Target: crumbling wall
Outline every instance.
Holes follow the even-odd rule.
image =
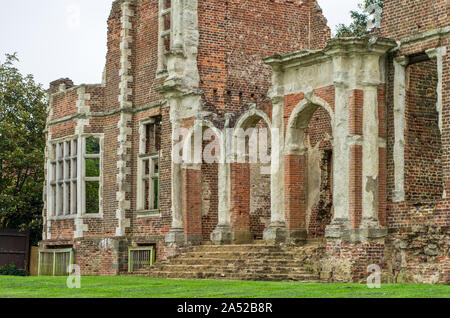
[[[316,111],[311,119],[308,127],[305,132],[308,152],[307,157],[308,170],[307,173],[307,202],[306,221],[309,238],[323,238],[325,234],[325,227],[331,222],[332,216],[332,148],[331,141],[332,137],[331,118],[327,111],[320,106]]]
[[[416,225],[407,230],[400,231],[389,237],[385,255],[387,261],[386,278],[388,282],[397,283],[407,283],[448,284],[450,280],[450,240],[448,234],[449,228],[427,222],[421,225]],[[423,213],[432,215],[434,213],[429,209],[419,209],[411,211],[411,214]]]
[[[406,199],[411,204],[435,204],[443,197],[442,148],[441,133],[439,127],[439,115],[436,109],[437,99],[437,64],[435,59],[410,65],[407,68],[406,106],[405,159],[405,189]]]

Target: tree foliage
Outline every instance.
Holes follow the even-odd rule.
[[[363,3],[358,4],[359,10],[357,11],[351,11],[350,14],[353,21],[349,26],[343,25],[345,24],[340,24],[337,26],[336,37],[346,37],[361,36],[365,35],[367,31],[368,21],[369,16],[367,12],[368,8],[373,5],[377,5],[381,8],[383,8],[383,4],[384,0],[364,0]]]
[[[14,65],[18,60],[15,54],[11,55],[7,54],[4,62],[0,64],[0,197],[0,228],[27,230],[31,232],[32,243],[36,243],[40,239],[42,231],[42,198],[44,175],[44,160],[46,113],[46,106],[45,92],[40,84],[36,83],[32,75],[23,76]]]

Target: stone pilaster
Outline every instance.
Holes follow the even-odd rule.
[[[81,238],[84,236],[84,232],[88,230],[88,225],[84,224],[83,215],[84,202],[82,196],[82,195],[77,195],[77,214],[74,222],[75,224],[74,238]],[[90,111],[90,107],[86,105],[86,102],[90,100],[91,95],[86,93],[86,86],[81,86],[77,89],[78,99],[76,103],[77,109],[79,114],[87,115]],[[89,126],[89,119],[81,118],[77,120],[77,125],[75,129],[75,134],[78,135],[77,152],[80,155],[84,153],[83,144],[83,140],[82,136],[85,130],[85,126]],[[82,156],[77,161],[78,180],[77,181],[77,193],[82,194],[84,189],[83,180],[84,182],[84,176]]]
[[[349,89],[345,81],[346,74],[345,65],[342,57],[336,57],[334,61],[335,67],[335,118],[333,130],[333,154],[334,158],[333,163],[333,200],[334,214],[332,222],[326,229],[326,236],[330,238],[340,238],[346,230],[350,227],[349,214],[350,164],[349,160],[350,158],[349,129],[349,122],[348,124],[349,112],[348,103]]]
[[[174,119],[172,122],[172,161],[171,168],[172,172],[171,183],[171,197],[172,205],[171,209],[172,215],[172,223],[170,231],[166,235],[165,241],[170,244],[183,245],[185,241],[184,230],[182,207],[182,178],[181,163],[176,160],[176,155],[174,152],[176,148],[176,144],[180,141],[176,138],[180,137],[179,133],[181,126],[180,121]]]
[[[393,202],[401,202],[405,200],[404,177],[404,172],[405,166],[404,162],[405,158],[404,156],[405,152],[405,124],[406,120],[405,118],[406,96],[406,67],[408,63],[408,57],[399,57],[394,60],[394,66],[395,70],[394,77],[394,129],[395,137],[393,153],[394,163],[394,180],[395,188],[393,198]]]
[[[443,60],[447,53],[447,49],[444,45],[444,47],[440,47],[432,49],[426,51],[427,55],[431,58],[436,58],[437,66],[438,81],[437,86],[437,96],[436,109],[438,113],[439,117],[439,128],[442,136],[443,132],[443,84],[444,86],[443,75],[444,69]],[[444,187],[443,196],[444,200],[447,197],[448,193],[446,185],[444,180]]]
[[[284,74],[280,66],[277,65],[273,67],[272,81],[274,85],[269,92],[272,102],[272,120],[271,143],[272,147],[271,170],[271,218],[269,226],[265,230],[263,234],[264,240],[268,243],[278,243],[285,242],[287,238],[287,232],[285,216],[284,198],[285,194],[285,185],[284,176],[285,172],[284,143],[284,93],[281,87]]]
[[[379,207],[379,141],[378,97],[378,90],[377,92],[378,83],[377,82],[367,83],[364,89],[363,123],[362,166],[362,175],[363,179],[362,184],[362,219],[360,227],[360,232],[363,237],[376,237],[386,235],[386,230],[381,227],[378,219]]]
[[[221,140],[221,155],[218,168],[218,184],[219,188],[218,199],[218,224],[214,231],[211,234],[211,240],[215,245],[231,244],[232,240],[231,217],[230,203],[231,197],[230,162],[232,162],[232,151],[228,151],[232,148],[229,144],[233,138],[227,133],[231,131],[229,128],[230,116],[227,117]]]

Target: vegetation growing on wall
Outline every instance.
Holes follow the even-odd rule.
[[[368,10],[371,6],[376,5],[383,9],[383,4],[384,0],[364,0],[364,2],[358,5],[359,9],[358,11],[351,11],[350,14],[353,21],[350,25],[347,26],[343,24],[338,25],[336,32],[336,37],[344,37],[361,36],[365,35],[368,30],[368,25],[369,17]]]

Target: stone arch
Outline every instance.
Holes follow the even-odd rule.
[[[271,128],[271,122],[268,115],[263,111],[256,108],[251,108],[243,114],[240,117],[235,126],[235,129],[243,128],[243,129],[251,127],[253,124],[253,126],[262,119],[265,121],[269,128]]]
[[[325,226],[331,222],[332,212],[332,147],[329,143],[325,148],[320,142],[314,145],[306,137],[308,133],[310,139],[313,135],[319,140],[329,140],[319,132],[322,128],[314,127],[313,118],[323,118],[323,122],[327,123],[326,130],[331,129],[331,139],[333,135],[334,114],[330,105],[322,99],[310,93],[294,108],[288,121],[286,129],[285,156],[286,173],[285,184],[285,196],[286,200],[285,213],[288,236],[291,241],[303,240],[308,237],[313,238],[325,236]],[[321,109],[326,111],[317,113]]]
[[[286,129],[286,138],[285,147],[286,153],[301,153],[304,149],[304,132],[314,114],[319,107],[323,107],[328,113],[330,117],[332,130],[334,127],[334,113],[330,105],[322,99],[316,96],[307,97],[300,102],[293,110],[289,119]]]
[[[235,161],[230,165],[231,175],[231,196],[232,226],[235,243],[241,243],[263,239],[263,235],[265,228],[270,224],[270,204],[271,200],[270,195],[270,189],[271,183],[270,176],[271,134],[272,124],[268,115],[263,111],[253,107],[240,116],[233,130],[233,142]],[[260,145],[266,141],[267,148],[256,147],[251,149],[251,145]],[[266,127],[267,131],[259,130],[249,132],[248,129],[257,129]],[[245,144],[245,148],[240,147]]]
[[[240,141],[243,137],[238,134],[242,130],[246,130],[250,128],[255,128],[258,123],[262,120],[265,125],[267,125],[268,130],[271,131],[272,127],[269,117],[266,113],[260,110],[253,107],[241,115],[234,128],[233,133],[233,142],[234,152],[237,156],[238,163],[240,161],[239,154],[237,150]]]
[[[193,134],[198,130],[196,129],[201,129],[202,137],[205,128],[207,129],[211,129],[218,140],[221,149],[220,153],[220,157],[219,159],[222,163],[224,158],[225,154],[222,150],[223,146],[223,133],[219,129],[215,127],[213,123],[207,120],[201,119],[203,120],[196,120],[193,126],[190,127],[184,139],[183,150],[183,162],[188,163],[193,162],[197,164],[202,163],[194,159],[201,160],[203,158],[194,158],[195,155],[194,150],[195,145],[194,144],[194,139],[195,135]]]

